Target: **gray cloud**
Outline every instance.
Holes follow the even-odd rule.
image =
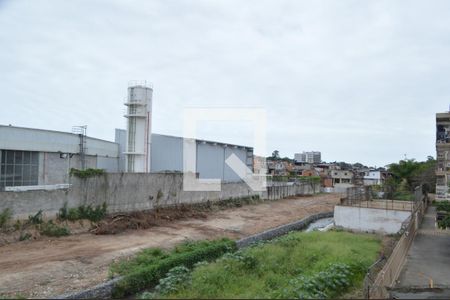
[[[72,125],[87,124],[89,135],[112,140],[115,127],[125,127],[123,102],[128,80],[145,79],[154,83],[154,132],[182,135],[181,120],[182,109],[187,106],[253,106],[266,108],[268,112],[268,152],[276,148],[287,157],[300,150],[322,150],[324,160],[343,160],[378,165],[383,165],[402,158],[403,154],[420,159],[434,153],[434,112],[447,110],[450,88],[449,81],[450,25],[448,1],[284,1],[177,1],[0,1],[0,78],[1,98],[0,123],[68,131]],[[236,143],[250,144],[234,125],[219,131],[215,126],[201,130],[202,137]]]

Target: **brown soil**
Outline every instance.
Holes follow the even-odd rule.
[[[94,226],[90,231],[91,233],[103,235],[104,234],[115,234],[130,230],[147,229],[151,227],[159,226],[163,226],[176,220],[195,218],[203,219],[207,219],[207,214],[201,211],[198,211],[190,207],[183,206],[165,209],[159,209],[155,211],[148,211],[136,212],[125,214],[118,214],[109,216]]]
[[[135,214],[129,215],[114,223],[126,224],[125,219],[142,222],[135,228],[148,228],[124,231],[121,224],[115,235],[98,235],[83,233],[61,238],[45,238],[15,243],[0,247],[0,295],[11,296],[19,295],[25,297],[44,298],[80,290],[106,281],[108,277],[108,267],[114,260],[131,255],[143,248],[154,247],[170,248],[184,240],[213,239],[225,236],[236,239],[240,238],[300,219],[315,213],[331,211],[339,201],[339,195],[328,194],[311,197],[295,198],[225,209],[217,211],[211,211],[206,214],[204,210],[186,212],[182,215],[169,215],[159,212],[157,219],[165,222],[152,223],[155,218]],[[110,217],[105,224],[111,223],[114,219]],[[110,228],[107,224],[104,228]]]

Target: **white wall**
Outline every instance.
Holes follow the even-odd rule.
[[[364,177],[364,185],[370,185],[381,184],[381,172],[379,171],[369,171]]]
[[[340,226],[346,229],[361,231],[378,232],[388,234],[395,234],[401,229],[401,225],[410,215],[409,211],[390,210],[345,206],[335,205],[334,215],[335,225]]]

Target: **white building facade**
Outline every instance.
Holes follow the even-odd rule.
[[[321,163],[321,152],[317,151],[311,151],[307,152],[303,151],[305,152],[294,154],[294,159],[296,162],[303,163],[317,164]]]

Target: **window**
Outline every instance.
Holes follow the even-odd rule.
[[[38,153],[39,152],[6,150],[0,150],[0,187],[9,186],[17,186],[38,185],[38,168],[39,164]]]

